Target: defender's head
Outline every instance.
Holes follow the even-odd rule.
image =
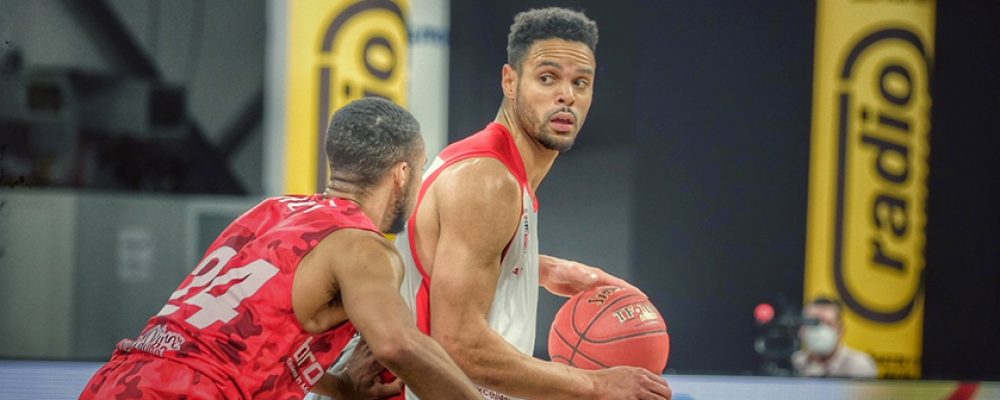
[[[420,185],[420,169],[426,159],[423,140],[420,134],[418,123],[410,113],[401,107],[387,100],[374,97],[366,97],[352,102],[338,110],[331,119],[325,140],[325,146],[330,174],[328,186],[331,190],[344,193],[352,193],[364,199],[380,187],[389,187],[391,208],[385,211],[384,221],[375,221],[385,232],[399,232],[412,211],[416,192]]]

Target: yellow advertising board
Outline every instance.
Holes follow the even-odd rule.
[[[817,13],[805,285],[805,302],[819,296],[835,297],[844,303],[845,343],[873,355],[878,364],[881,377],[920,378],[924,304],[924,256],[931,97],[930,88],[934,43],[935,1],[910,0],[818,0]]]
[[[284,128],[285,142],[283,192],[288,193],[315,193],[325,187],[327,169],[322,141],[330,118],[336,110],[353,100],[367,96],[383,97],[406,107],[407,96],[409,43],[406,19],[409,0],[293,0],[287,2],[287,30],[285,83],[286,87]]]

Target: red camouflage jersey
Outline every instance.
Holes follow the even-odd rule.
[[[322,334],[312,335],[303,330],[292,309],[292,284],[298,264],[322,239],[338,229],[349,228],[379,231],[357,205],[349,201],[314,195],[275,197],[264,201],[233,222],[208,249],[204,258],[171,296],[161,311],[150,320],[138,338],[120,341],[109,365],[134,355],[136,360],[148,360],[147,353],[169,361],[167,367],[183,364],[214,381],[226,398],[262,399],[302,398],[336,359],[347,342],[356,332],[349,320]],[[98,372],[88,388],[96,391]]]

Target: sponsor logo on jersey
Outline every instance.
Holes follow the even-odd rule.
[[[324,369],[317,360],[310,347],[311,342],[313,338],[309,337],[295,352],[292,357],[286,357],[284,361],[292,376],[295,381],[305,393],[310,391],[310,390],[324,374]]]
[[[529,222],[527,214],[525,214],[522,219],[522,239],[521,260],[522,262],[529,251],[530,238],[531,234]],[[519,275],[524,269],[522,265],[517,265],[511,272],[515,275]]]
[[[523,219],[523,243],[522,254],[527,254],[530,242],[530,232],[531,234],[530,227],[528,217],[526,214]]]
[[[159,324],[154,326],[143,333],[136,340],[124,339],[117,344],[117,348],[124,352],[130,352],[136,350],[156,355],[162,357],[165,351],[169,350],[176,351],[180,349],[182,344],[185,342],[185,338],[179,334],[171,331],[163,324]]]

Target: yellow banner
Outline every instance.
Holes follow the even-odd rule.
[[[930,88],[933,53],[935,2],[931,0],[818,0],[817,12],[806,269],[804,295],[807,302],[818,296],[838,297],[845,305],[845,344],[871,354],[878,364],[881,377],[920,378],[924,302],[923,283],[927,185],[931,101]]]
[[[409,0],[293,0],[287,2],[288,16],[285,128],[284,193],[313,193],[325,188],[327,170],[323,142],[328,122],[334,111],[351,101],[366,96],[384,97],[406,107],[408,73],[409,42],[406,22]]]

